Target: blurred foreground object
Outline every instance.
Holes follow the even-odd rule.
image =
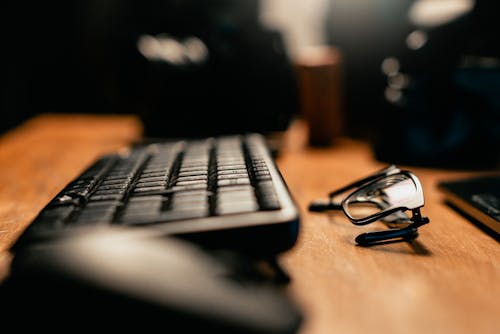
[[[167,328],[181,328],[186,332],[201,332],[261,334],[289,334],[297,332],[302,322],[302,314],[282,285],[276,283],[256,260],[229,249],[209,249],[193,243],[138,228],[108,227],[81,229],[66,236],[15,251],[10,274],[0,287],[0,311],[5,315],[22,314],[32,321],[16,324],[21,327],[36,320],[40,329],[68,329],[68,323],[79,323],[79,329],[89,329],[111,325],[116,329],[127,329],[137,326],[146,331],[163,326]],[[51,317],[55,321],[45,321]]]

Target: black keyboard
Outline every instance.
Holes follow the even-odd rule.
[[[150,227],[153,233],[180,236],[217,247],[228,247],[257,254],[270,255],[290,249],[296,241],[299,224],[298,209],[262,135],[256,134],[246,134],[194,139],[181,139],[156,141],[134,145],[125,152],[118,152],[102,156],[57,194],[43,209],[18,240],[14,248],[64,235],[80,229],[111,225]]]

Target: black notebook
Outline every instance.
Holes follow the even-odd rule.
[[[444,180],[438,183],[438,188],[443,192],[448,203],[475,221],[481,224],[490,232],[498,237],[500,234],[500,174],[487,175],[451,180]]]

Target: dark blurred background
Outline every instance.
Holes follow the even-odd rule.
[[[2,15],[6,26],[3,33],[5,59],[2,63],[4,84],[2,99],[2,132],[34,114],[45,112],[84,113],[136,113],[143,118],[148,136],[203,136],[209,134],[248,131],[266,132],[286,129],[292,115],[297,113],[298,107],[295,78],[281,32],[262,26],[259,21],[259,0],[187,0],[101,1],[97,0],[19,1],[8,0]]]
[[[377,158],[386,162],[430,166],[466,168],[499,168],[500,153],[500,76],[499,3],[494,0],[312,0],[307,2],[295,0],[183,0],[108,1],[88,0],[39,2],[6,0],[2,14],[2,90],[0,131],[4,132],[31,116],[42,112],[115,113],[136,113],[142,117],[148,136],[203,136],[207,134],[248,131],[267,132],[284,130],[300,111],[297,82],[293,67],[296,54],[303,47],[317,44],[334,46],[341,50],[344,70],[343,125],[344,135],[369,141]]]
[[[498,1],[488,0],[430,0],[408,1],[331,0],[329,4],[329,13],[326,20],[327,42],[341,48],[344,55],[346,74],[345,112],[347,119],[348,133],[352,136],[368,139],[373,145],[375,156],[380,160],[395,163],[436,167],[477,168],[500,168],[500,25],[498,19],[500,5]]]

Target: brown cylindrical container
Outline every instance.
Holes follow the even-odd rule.
[[[339,50],[333,46],[315,46],[303,49],[294,59],[298,82],[301,106],[301,112],[303,119],[309,124],[309,144],[312,146],[328,146],[333,144],[335,139],[342,135],[344,120],[342,106],[343,85],[342,56]]]

